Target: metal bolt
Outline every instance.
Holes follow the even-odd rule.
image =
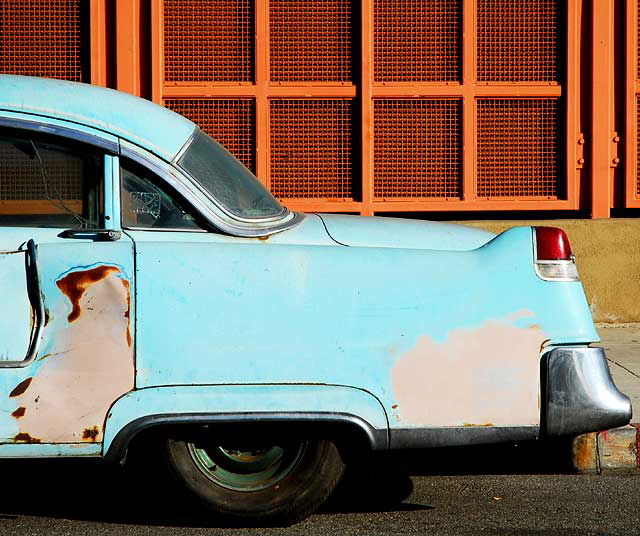
[[[618,164],[620,162],[620,158],[616,157],[611,161],[615,164]]]
[[[613,138],[613,142],[617,143],[618,142],[620,141],[620,137],[618,136],[614,136]]]
[[[585,161],[584,158],[579,158],[577,161],[578,164],[584,164]]]
[[[578,140],[578,144],[580,144],[581,145],[585,143],[585,139],[582,137],[581,136]]]

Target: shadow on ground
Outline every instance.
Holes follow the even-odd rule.
[[[96,460],[2,460],[0,465],[5,491],[0,509],[0,520],[28,516],[122,524],[187,527],[220,527],[229,526],[198,510],[163,471],[145,470],[125,470]],[[330,515],[358,512],[391,512],[429,510],[431,506],[411,503],[413,486],[411,476],[478,474],[554,474],[571,472],[569,443],[545,443],[533,442],[514,445],[497,445],[396,452],[371,456],[357,469],[351,469],[339,488],[320,513]]]

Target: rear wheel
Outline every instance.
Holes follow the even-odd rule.
[[[212,511],[231,518],[260,521],[264,523],[289,525],[303,519],[312,513],[326,500],[338,483],[344,471],[344,466],[339,451],[331,441],[323,440],[288,441],[277,444],[251,444],[235,445],[228,442],[167,440],[168,460],[175,473],[188,489]]]

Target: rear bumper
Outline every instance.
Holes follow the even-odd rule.
[[[628,424],[631,420],[632,410],[629,398],[618,390],[613,382],[603,348],[579,347],[559,347],[545,354],[542,360],[543,385],[546,385],[542,419],[542,432],[549,436],[573,435],[610,429]]]

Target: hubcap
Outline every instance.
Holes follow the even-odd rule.
[[[278,483],[288,475],[298,462],[304,451],[306,443],[301,442],[278,446],[271,446],[232,448],[220,445],[198,447],[192,443],[188,443],[188,450],[197,467],[205,476],[218,485],[231,490],[248,492],[265,489]]]

